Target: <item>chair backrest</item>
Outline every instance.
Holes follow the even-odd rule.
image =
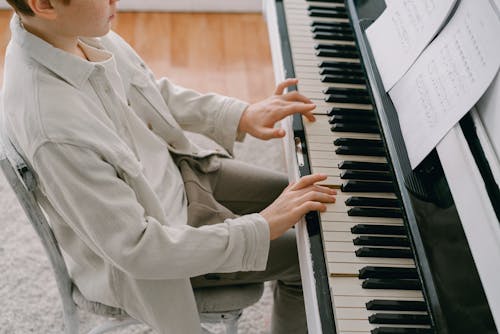
[[[64,311],[65,323],[75,322],[76,306],[72,298],[72,289],[73,285],[71,280],[59,246],[51,228],[36,199],[35,192],[37,188],[37,182],[34,173],[30,167],[29,163],[24,159],[20,150],[8,136],[4,123],[4,116],[0,109],[0,166],[7,180],[14,192],[25,212],[31,224],[39,237],[48,256],[54,271],[57,284],[61,297]]]

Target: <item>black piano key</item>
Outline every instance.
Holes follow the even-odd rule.
[[[351,233],[356,234],[361,234],[384,235],[397,235],[406,236],[407,234],[406,228],[404,226],[394,225],[386,225],[364,224],[357,224],[351,228]]]
[[[355,109],[346,108],[332,107],[328,112],[328,116],[343,115],[352,115],[352,114],[365,117],[374,116],[374,112],[373,110]]]
[[[368,92],[366,89],[346,88],[332,87],[330,87],[323,90],[324,95],[325,94],[343,94],[351,96],[369,96]],[[323,70],[327,70],[330,68],[323,68],[320,72],[320,74],[324,74],[322,72]]]
[[[371,334],[434,334],[433,330],[429,328],[413,328],[393,327],[378,327],[378,328],[371,330]]]
[[[373,217],[396,218],[402,218],[403,216],[401,209],[397,208],[379,208],[359,207],[355,207],[348,210],[348,215],[358,217]]]
[[[346,13],[341,11],[332,10],[326,9],[328,10],[322,9],[310,9],[312,10],[308,10],[308,15],[311,17],[335,18],[348,18]]]
[[[311,32],[315,33],[322,32],[337,32],[348,33],[352,34],[352,29],[349,27],[330,25],[324,24],[326,25],[316,25],[311,27]],[[349,46],[353,47],[353,45],[347,45],[345,46]]]
[[[341,187],[342,192],[386,192],[393,193],[395,190],[393,182],[373,182],[369,181],[347,180]]]
[[[376,134],[380,133],[380,130],[377,124],[365,123],[355,124],[357,123],[334,123],[331,128],[332,133],[333,132],[348,132],[367,133],[371,133]]]
[[[339,68],[328,67],[324,67],[326,68],[321,68],[319,72],[320,75],[339,75],[358,76],[364,76],[364,73],[359,69]],[[367,92],[365,91],[365,96],[369,96]]]
[[[348,44],[339,44],[333,43],[325,44],[319,43],[321,44],[317,44],[313,47],[317,50],[336,50],[343,51],[358,52],[356,46]],[[313,33],[315,29],[318,30],[323,28],[313,27]]]
[[[407,237],[391,237],[369,236],[359,236],[352,240],[354,245],[365,246],[377,246],[400,247],[410,247],[410,243]]]
[[[313,5],[309,5],[307,8],[308,11],[312,11],[329,12],[337,13],[338,12],[343,13],[345,16],[347,11],[345,7],[337,6],[329,6]],[[332,22],[330,23],[334,23],[336,22]]]
[[[383,147],[383,143],[382,140],[367,139],[355,138],[338,138],[334,140],[334,145],[339,146],[352,146],[371,147]]]
[[[376,125],[378,124],[374,115],[368,116],[363,116],[356,114],[349,114],[347,115],[335,115],[330,118],[329,121],[330,124],[343,123],[360,123]],[[354,145],[357,146],[361,146],[359,145]]]
[[[352,29],[351,24],[348,22],[330,22],[318,21],[314,21],[310,24],[312,27],[317,26],[332,26],[343,27]]]
[[[326,102],[339,103],[345,103],[364,104],[371,104],[371,98],[368,96],[361,96],[342,94],[331,94],[327,96],[326,95],[325,100]]]
[[[327,40],[336,41],[334,40],[343,41],[354,41],[354,37],[351,33],[343,32],[328,32],[330,33],[324,32],[319,32],[317,33],[313,33],[313,39],[320,40]]]
[[[318,67],[323,68],[342,68],[357,69],[362,70],[361,64],[359,62],[341,61],[323,61],[318,64]]]
[[[356,256],[361,257],[368,257],[389,258],[413,258],[413,254],[411,249],[395,248],[389,248],[367,247],[361,247],[355,251]]]
[[[350,51],[336,50],[329,50],[321,49],[317,51],[316,50],[315,55],[319,57],[323,57],[328,58],[328,57],[341,58],[354,59],[358,58],[358,54]]]
[[[338,146],[335,151],[337,154],[350,155],[358,155],[371,156],[382,157],[386,156],[386,150],[382,147],[373,147],[351,146]],[[347,173],[343,179],[351,179],[368,180],[391,181],[392,179],[389,174],[388,176],[385,175],[377,174],[370,172],[365,173],[361,172],[353,172]]]
[[[384,181],[391,181],[392,177],[389,172],[367,171],[350,170],[346,170],[341,173],[341,179],[356,180],[363,180]],[[384,208],[384,210],[399,210],[399,208]],[[373,149],[378,149],[376,148],[370,148]],[[363,208],[358,208],[361,209]],[[365,208],[368,209],[370,208]]]
[[[396,290],[413,290],[413,291],[422,289],[420,279],[380,279],[370,278],[366,279],[362,282],[362,287],[366,289],[375,289]]]
[[[413,301],[389,300],[385,300],[375,299],[370,301],[366,303],[366,310],[395,311],[428,311],[425,302],[421,301]]]
[[[383,279],[417,279],[419,278],[417,270],[414,268],[387,267],[380,267],[368,266],[359,270],[359,278],[362,279],[374,278]]]
[[[326,75],[322,76],[321,81],[327,83],[339,83],[360,84],[364,84],[366,79],[362,76],[348,75],[344,75],[340,74],[336,75],[330,74],[332,75]]]
[[[353,196],[346,199],[345,204],[348,206],[357,206],[380,207],[386,207],[399,208],[401,203],[398,199],[390,198],[379,198],[365,197]]]
[[[385,313],[376,313],[369,316],[369,322],[372,324],[391,324],[412,325],[430,325],[430,318],[428,315],[420,314],[407,314]]]
[[[351,161],[345,160],[347,161],[343,161],[338,164],[338,168],[342,170],[362,170],[383,171],[389,171],[389,167],[388,163],[377,163],[369,162]]]
[[[323,10],[333,10],[346,13],[345,12],[348,10],[344,7],[339,6],[331,7],[323,6],[309,5],[307,9],[310,10],[316,9]]]

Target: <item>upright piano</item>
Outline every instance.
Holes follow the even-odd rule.
[[[386,9],[384,0],[264,0],[264,12],[268,26],[276,82],[292,76],[300,79],[296,89],[316,103],[316,122],[309,122],[296,114],[282,122],[286,130],[285,153],[290,180],[315,172],[328,173],[327,185],[338,189],[338,200],[324,213],[310,212],[296,227],[309,333],[361,334],[497,333],[500,328],[500,153],[500,111],[495,114],[491,109],[500,108],[500,83],[490,87],[488,102],[477,104],[446,136],[437,147],[415,170],[411,169],[394,106],[384,90],[364,31]]]

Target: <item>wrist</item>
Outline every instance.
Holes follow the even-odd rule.
[[[247,128],[247,120],[248,110],[250,106],[247,106],[242,113],[239,121],[238,128],[238,132],[241,133],[248,133]]]

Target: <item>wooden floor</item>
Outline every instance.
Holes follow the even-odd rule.
[[[260,100],[271,94],[275,85],[266,27],[263,17],[259,14],[222,14],[192,13],[120,13],[114,23],[114,30],[127,40],[153,70],[157,77],[166,76],[178,84],[204,92],[216,92],[252,102]],[[8,42],[10,34],[8,27],[11,15],[10,11],[0,11],[0,86],[3,80],[3,69],[5,48]]]

